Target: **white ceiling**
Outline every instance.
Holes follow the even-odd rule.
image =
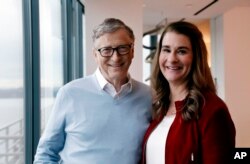
[[[250,6],[250,0],[195,0],[144,0],[143,11],[143,17],[144,27],[147,26],[156,26],[157,24],[161,24],[165,22],[170,22],[172,21],[184,19],[188,21],[194,21],[208,19],[220,15],[226,11],[234,7],[239,6]],[[212,2],[215,2],[201,12],[199,14],[195,15],[194,14]]]
[[[250,6],[250,0],[140,0],[143,1],[143,24],[144,30],[148,28],[150,29],[155,26],[160,24],[178,20],[185,19],[186,21],[195,22],[206,19],[212,18],[222,14],[223,13],[232,8],[238,6]],[[203,8],[213,2],[216,2],[198,14],[194,15],[196,13]],[[84,5],[86,0],[80,0]],[[118,1],[116,0],[109,0],[110,4],[112,4],[112,1]]]

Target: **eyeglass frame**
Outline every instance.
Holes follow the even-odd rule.
[[[102,57],[109,57],[113,56],[115,50],[120,56],[121,56],[129,54],[129,50],[130,52],[132,45],[133,47],[133,43],[129,44],[120,45],[118,46],[113,48],[113,47],[104,47],[97,49],[96,49],[100,54]],[[107,49],[108,48],[111,50],[112,48],[112,51],[111,55],[107,56],[103,55],[102,52],[103,49]],[[119,52],[119,48],[124,47],[125,46],[129,47],[129,49],[127,53],[122,54]]]

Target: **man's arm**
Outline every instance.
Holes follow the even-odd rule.
[[[67,99],[65,99],[65,94],[61,88],[60,91],[59,91],[53,108],[47,125],[46,126],[44,133],[43,133],[38,145],[37,150],[35,157],[34,164],[45,163],[49,163],[51,164],[58,163],[60,160],[59,152],[63,149],[65,141],[65,133],[64,129],[65,125],[65,103],[67,103]]]

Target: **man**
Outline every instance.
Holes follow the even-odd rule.
[[[140,159],[142,138],[151,118],[151,108],[152,102],[151,89],[147,86],[131,78],[128,71],[134,55],[134,35],[132,30],[119,19],[110,18],[103,21],[94,31],[93,35],[94,47],[93,51],[94,57],[99,67],[94,74],[83,78],[72,81],[61,88],[57,96],[53,110],[43,135],[40,139],[34,163],[58,163],[58,162],[70,164],[137,164]]]

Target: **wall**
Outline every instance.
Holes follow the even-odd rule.
[[[250,7],[237,7],[225,13],[223,17],[224,23],[224,35],[223,39],[224,43],[224,49],[225,53],[224,57],[225,61],[225,99],[228,105],[231,110],[232,116],[235,122],[236,126],[237,134],[237,138],[236,143],[238,147],[250,147],[250,132],[249,128],[250,122],[249,116],[250,116],[249,102],[250,94],[250,50],[249,52],[250,46]]]
[[[211,42],[210,27],[210,20],[208,19],[204,19],[206,20],[202,20],[200,21],[194,22],[195,25],[196,23],[196,25],[202,33],[204,41],[206,45],[208,53],[208,57],[207,55],[209,67],[211,67]]]
[[[224,13],[223,15],[216,18],[212,19],[211,23],[212,35],[212,70],[213,74],[217,79],[218,93],[221,98],[224,99],[228,106],[232,117],[236,127],[236,147],[250,147],[250,132],[249,128],[250,122],[249,116],[250,116],[249,104],[250,92],[250,72],[249,74],[250,66],[250,53],[249,49],[250,45],[250,7],[236,7]]]
[[[143,4],[142,0],[137,0],[115,1],[112,0],[112,5],[110,5],[109,0],[102,1],[98,0],[90,0],[88,1],[83,1],[85,6],[86,22],[86,48],[85,55],[86,53],[85,62],[85,75],[93,73],[96,69],[96,64],[93,57],[92,50],[93,46],[92,39],[92,32],[93,28],[102,22],[105,18],[110,17],[114,17],[118,18],[122,20],[129,26],[133,29],[136,38],[135,43],[135,53],[132,65],[131,64],[130,71],[132,77],[142,82],[142,49],[143,21],[142,16],[143,8]]]
[[[250,72],[249,74],[250,66],[250,52],[248,47],[250,47],[250,7],[238,7],[230,10],[218,17],[211,19],[211,44],[212,50],[211,54],[212,70],[213,75],[217,80],[218,94],[227,104],[236,127],[236,147],[250,147],[250,132],[249,128],[250,122],[249,118],[250,114],[248,99],[250,96]],[[134,31],[136,36],[135,51],[135,57],[132,65],[130,71],[133,77],[134,77],[138,80],[142,81],[142,60],[141,56],[142,52],[142,26],[143,22],[142,15],[143,8],[142,7],[142,0],[137,0],[117,1],[117,3],[112,3],[112,5],[107,5],[109,0],[102,1],[94,0],[90,0],[86,2],[83,1],[85,5],[86,21],[86,67],[85,72],[87,75],[94,72],[97,67],[92,55],[92,48],[93,46],[91,37],[92,29],[107,17],[116,17],[121,19],[130,26]]]
[[[211,19],[210,23],[211,33],[211,39],[212,37],[211,46],[211,61],[212,65],[211,68],[212,72],[215,82],[218,96],[224,100],[225,100],[225,78],[224,58],[224,52],[223,33],[223,18],[222,16],[218,16],[218,17]]]

